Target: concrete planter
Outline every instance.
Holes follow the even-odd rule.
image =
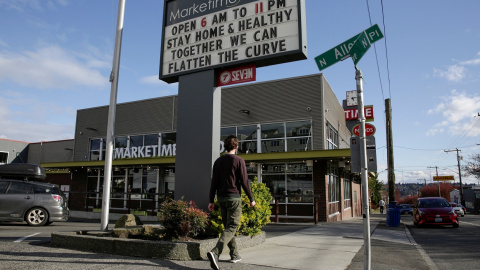
[[[92,235],[80,235],[75,232],[59,232],[57,233],[52,233],[51,241],[51,245],[55,247],[110,254],[148,258],[154,258],[170,260],[178,260],[185,261],[192,260],[207,259],[206,254],[209,251],[215,246],[218,239],[201,240],[184,242],[176,241],[154,241],[135,239],[123,239],[110,237],[99,232],[98,236]],[[254,237],[240,236],[236,238],[237,246],[240,249],[251,247],[265,242],[265,231],[262,234]]]

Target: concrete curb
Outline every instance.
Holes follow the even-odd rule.
[[[207,259],[206,254],[209,251],[216,245],[218,239],[214,239],[200,240],[188,242],[156,241],[133,239],[124,239],[108,237],[103,237],[87,235],[77,235],[76,232],[60,232],[51,234],[51,245],[54,247],[101,253],[148,258],[155,258],[169,260],[174,260],[187,261],[192,260]],[[239,236],[236,238],[237,248],[242,249],[254,246],[265,242],[266,237],[264,232],[261,234],[253,237],[245,236]]]

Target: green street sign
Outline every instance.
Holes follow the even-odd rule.
[[[357,64],[363,56],[368,50],[371,46],[371,44],[369,40],[365,31],[364,32],[360,34],[351,49],[349,54],[350,54],[355,66],[357,65]]]
[[[351,38],[331,49],[320,55],[314,58],[320,71],[336,63],[349,57],[350,55],[350,51],[358,37],[364,33],[366,34],[368,39],[370,43],[374,43],[384,37],[384,36],[377,24],[375,24],[361,33]]]

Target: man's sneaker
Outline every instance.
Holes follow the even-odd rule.
[[[232,255],[231,258],[230,262],[233,263],[235,263],[241,261],[241,257],[238,255]]]
[[[211,264],[210,265],[212,269],[218,270],[220,269],[218,265],[218,255],[211,251],[207,253],[207,256],[210,261]]]

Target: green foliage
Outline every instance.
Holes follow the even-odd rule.
[[[272,199],[270,191],[264,183],[259,183],[256,178],[250,184],[251,189],[256,203],[255,207],[250,207],[250,202],[246,194],[242,191],[242,215],[240,221],[239,229],[237,231],[237,235],[240,234],[251,236],[260,235],[262,227],[270,222],[271,208],[270,203]],[[215,210],[212,212],[210,217],[211,229],[218,234],[221,234],[223,227],[218,201],[215,201]]]
[[[172,239],[184,239],[197,236],[199,233],[204,232],[208,221],[208,214],[205,212],[199,209],[193,201],[187,202],[182,200],[174,200],[169,198],[160,205],[157,217],[164,227],[165,231],[166,237]]]
[[[376,173],[374,173],[374,177],[369,176],[369,181],[368,185],[370,193],[371,201],[373,205],[378,205],[378,203],[381,199],[381,193],[383,189],[384,185],[378,179],[378,174]]]

